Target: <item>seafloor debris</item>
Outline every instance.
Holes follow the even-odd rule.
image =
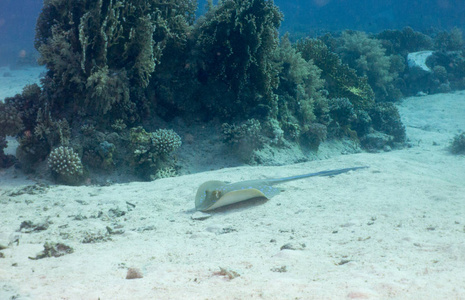
[[[231,280],[235,278],[240,277],[240,275],[239,273],[227,268],[218,267],[220,268],[220,271],[214,273],[214,275],[220,276],[224,276],[225,277],[229,280]]]
[[[128,268],[127,272],[126,279],[134,279],[143,278],[143,275],[141,271],[137,268]]]
[[[40,252],[34,257],[29,257],[29,259],[34,260],[36,260],[48,257],[59,257],[64,255],[73,253],[75,251],[71,247],[61,243],[52,243],[46,242],[44,245],[44,250]]]

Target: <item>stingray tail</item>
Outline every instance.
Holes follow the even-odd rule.
[[[275,183],[288,181],[295,180],[303,178],[318,176],[331,176],[340,174],[355,170],[369,168],[369,166],[364,166],[360,167],[355,167],[339,169],[330,170],[317,172],[313,173],[298,175],[294,176],[267,180],[270,182]]]

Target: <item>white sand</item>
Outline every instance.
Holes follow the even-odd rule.
[[[2,170],[0,176],[0,245],[11,240],[19,240],[2,251],[4,258],[0,258],[0,299],[79,299],[419,299],[465,299],[465,157],[448,154],[447,146],[459,129],[465,129],[465,92],[405,99],[400,108],[413,148],[378,154],[364,153],[282,167],[241,167],[158,180],[153,182],[122,184],[105,187],[89,186],[74,187],[52,186],[40,192],[36,185],[35,194],[11,194],[34,184],[12,170]],[[281,185],[286,191],[268,201],[247,203],[212,213],[210,218],[202,221],[192,219],[196,187],[205,181],[215,179],[234,181],[270,177],[279,177],[316,171],[363,165],[371,168],[331,177],[319,177],[292,181]],[[74,248],[74,253],[63,256],[32,260],[42,249],[46,241],[63,243]],[[31,233],[17,232],[22,221],[49,222],[48,229]],[[143,274],[143,279],[125,280],[128,267],[139,268]],[[220,274],[220,267],[237,273],[241,276],[232,279]],[[81,243],[87,237],[111,239],[94,243]],[[296,250],[279,250],[289,242]],[[110,210],[124,212],[123,216],[115,216]],[[116,233],[108,236],[107,227]]]

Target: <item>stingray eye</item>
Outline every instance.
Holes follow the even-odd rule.
[[[206,190],[205,193],[205,198],[207,198],[211,200],[215,200],[215,201],[221,198],[221,191],[215,190]]]
[[[213,196],[217,199],[221,198],[221,191],[216,190],[214,191],[213,192]]]

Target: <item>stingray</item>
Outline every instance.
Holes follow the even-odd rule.
[[[195,206],[197,211],[207,211],[228,205],[256,198],[264,198],[269,199],[281,192],[281,189],[275,187],[272,185],[303,178],[318,176],[329,176],[336,175],[359,169],[368,168],[368,166],[364,166],[362,167],[355,167],[322,171],[314,173],[305,174],[288,177],[269,179],[250,180],[233,183],[213,180],[201,184],[197,191],[195,199]]]

